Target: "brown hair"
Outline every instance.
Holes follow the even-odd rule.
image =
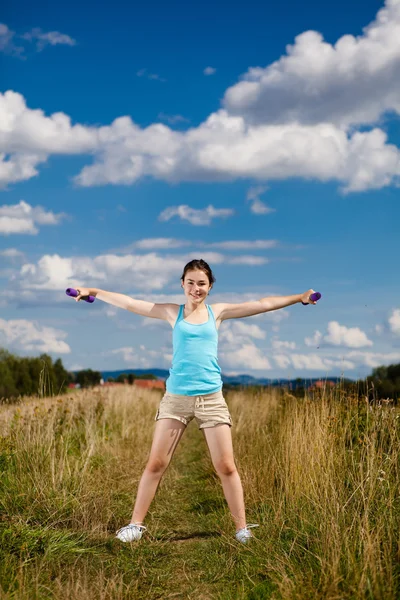
[[[204,271],[208,278],[210,285],[212,285],[216,280],[209,265],[202,259],[194,259],[185,265],[181,279],[183,282],[187,271],[193,270],[199,270]]]

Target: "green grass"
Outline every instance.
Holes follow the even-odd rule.
[[[400,524],[399,412],[391,406],[369,408],[353,401],[334,398],[305,399],[279,398],[269,393],[231,394],[227,399],[234,420],[233,439],[236,461],[244,489],[248,523],[260,523],[251,544],[239,545],[234,538],[235,528],[201,433],[193,422],[188,427],[163,478],[145,521],[148,530],[139,543],[124,544],[115,539],[115,530],[129,521],[140,476],[148,458],[159,394],[146,391],[134,397],[128,388],[76,393],[67,398],[52,400],[27,400],[19,405],[0,408],[0,600],[90,600],[156,598],[276,600],[397,600],[400,596],[399,540]]]

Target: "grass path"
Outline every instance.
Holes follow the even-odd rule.
[[[131,468],[139,450],[130,438],[121,442],[117,456],[110,454],[113,467],[103,458],[95,468],[97,481],[105,480],[107,489],[113,485],[114,510],[107,532],[99,534],[67,522],[58,500],[48,502],[55,507],[54,516],[42,518],[46,511],[29,514],[29,505],[20,503],[12,496],[23,486],[14,484],[17,464],[21,470],[21,456],[9,449],[4,437],[0,451],[5,495],[0,497],[0,600],[121,600],[182,598],[197,600],[211,600],[279,598],[270,594],[271,588],[263,583],[261,595],[253,590],[264,578],[259,558],[255,559],[250,546],[241,546],[234,538],[235,527],[225,500],[219,478],[214,471],[203,434],[198,429],[193,421],[186,430],[159,487],[146,519],[147,530],[139,543],[125,544],[116,539],[114,524],[119,527],[128,522],[141,473]],[[150,449],[147,437],[140,449],[140,457],[145,456]],[[34,498],[37,484],[33,483],[30,492]],[[40,491],[44,499],[47,492],[45,488]],[[69,497],[73,499],[73,487]],[[131,479],[137,483],[131,486]],[[21,496],[24,503],[24,491]]]
[[[152,564],[150,559],[146,564],[148,589],[154,589],[148,598],[182,598],[227,600],[231,598],[269,598],[271,594],[255,595],[249,592],[261,578],[257,574],[260,565],[254,565],[254,572],[246,576],[244,572],[251,571],[252,554],[250,546],[239,546],[234,537],[235,528],[225,501],[219,479],[213,470],[205,440],[195,424],[191,423],[185,432],[161,483],[146,520],[148,529],[140,544],[121,548],[121,552],[135,558],[145,550],[157,555],[157,560]]]

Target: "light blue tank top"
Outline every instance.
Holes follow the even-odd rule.
[[[169,372],[170,374],[166,382],[166,391],[173,394],[188,395],[193,396],[218,392],[222,387],[221,369],[218,364],[217,356],[218,348],[218,333],[214,315],[210,306],[206,304],[208,312],[208,322],[201,324],[191,324],[184,320],[184,305],[180,306],[178,316],[173,329],[173,353],[172,366]]]

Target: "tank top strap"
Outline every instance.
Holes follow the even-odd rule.
[[[180,305],[177,318],[174,325],[174,330],[175,328],[179,322],[180,321],[182,320],[183,316],[183,305]]]
[[[208,311],[211,316],[214,323],[215,326],[216,324],[215,317],[213,311],[211,307],[211,305],[207,304],[206,304]]]

